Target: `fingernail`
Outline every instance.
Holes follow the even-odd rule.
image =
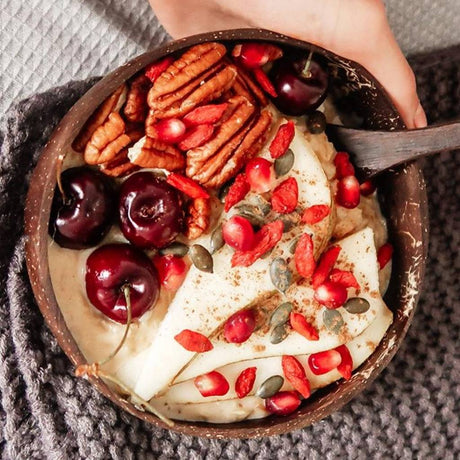
[[[425,112],[419,101],[419,103],[415,113],[413,122],[416,129],[417,128],[422,128],[427,126],[427,120]]]

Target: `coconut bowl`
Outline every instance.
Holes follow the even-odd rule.
[[[193,45],[207,41],[221,41],[229,45],[246,40],[262,40],[308,52],[312,50],[323,58],[329,70],[334,102],[340,113],[352,113],[363,129],[393,130],[404,128],[403,121],[382,86],[360,65],[314,45],[265,30],[255,29],[240,29],[202,34],[175,41],[140,55],[114,71],[95,84],[70,110],[53,133],[41,156],[31,179],[25,210],[25,226],[28,239],[26,249],[28,271],[37,303],[49,327],[63,350],[75,366],[85,363],[85,359],[68,329],[55,298],[48,267],[48,225],[51,204],[55,187],[57,158],[66,152],[87,119],[106,97],[133,75],[148,64],[171,53],[179,52]],[[172,429],[185,434],[214,438],[245,438],[275,435],[305,427],[338,410],[371,383],[388,364],[400,346],[412,320],[421,288],[426,258],[428,234],[426,192],[422,174],[417,164],[411,163],[394,169],[379,177],[378,183],[382,208],[388,222],[389,238],[394,247],[393,270],[385,301],[394,314],[394,321],[376,350],[354,373],[350,380],[336,382],[316,392],[293,413],[285,417],[273,416],[264,419],[226,424],[213,424],[193,422],[176,422]],[[104,395],[124,410],[156,426],[166,428],[165,424],[153,415],[140,410],[108,387],[102,380],[90,377],[89,381]]]

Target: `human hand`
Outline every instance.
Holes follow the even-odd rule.
[[[287,3],[276,0],[234,0],[227,2],[216,0],[183,0],[179,2],[167,0],[149,0],[157,16],[168,32],[175,38],[215,30],[246,27],[265,28],[316,44],[361,64],[384,86],[403,118],[408,128],[418,128],[426,126],[426,117],[417,95],[415,77],[396,41],[387,21],[384,4],[381,0],[324,0],[320,2],[316,0],[291,0]]]

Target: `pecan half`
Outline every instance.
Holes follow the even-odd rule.
[[[234,90],[235,94],[244,96],[254,103],[258,103],[260,106],[265,107],[268,103],[267,97],[262,89],[256,81],[252,77],[248,72],[240,67],[237,67],[238,75],[235,81],[232,89]]]
[[[145,136],[130,148],[128,152],[128,157],[132,163],[138,166],[146,168],[156,168],[165,169],[169,171],[182,170],[185,166],[185,159],[181,151],[172,145],[164,143],[162,141]]]
[[[151,81],[143,74],[140,74],[130,81],[126,99],[126,103],[123,112],[128,121],[136,123],[143,123],[147,116],[148,110],[147,99],[147,95],[152,85]]]
[[[186,228],[185,235],[188,239],[193,240],[199,237],[208,229],[210,221],[211,209],[209,198],[195,198],[188,203],[186,215]]]
[[[138,166],[133,164],[129,161],[128,154],[128,149],[124,148],[112,161],[99,165],[100,171],[109,176],[116,177],[122,177],[140,168]]]
[[[110,113],[116,111],[117,107],[123,102],[126,96],[126,92],[127,88],[125,84],[123,84],[102,103],[88,119],[79,133],[72,143],[72,148],[76,151],[82,153],[85,149],[86,145],[95,131],[106,121]]]
[[[92,165],[105,163],[114,159],[119,152],[131,142],[131,138],[125,133],[125,124],[118,112],[112,112],[109,116],[107,121],[96,129],[87,144],[84,153],[84,158],[86,163]]]

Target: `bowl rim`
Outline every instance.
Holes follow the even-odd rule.
[[[50,205],[54,189],[56,170],[55,161],[49,166],[50,159],[64,153],[87,119],[98,105],[123,82],[150,63],[166,55],[205,41],[261,40],[313,50],[334,59],[350,63],[364,75],[375,83],[377,89],[397,116],[398,112],[382,85],[361,65],[315,45],[264,29],[243,28],[205,33],[176,40],[137,56],[107,75],[89,89],[73,106],[61,120],[44,149],[32,174],[25,206],[26,263],[35,298],[45,320],[62,349],[75,366],[86,362],[76,343],[67,327],[54,295],[48,267],[48,246],[47,231]],[[427,204],[426,191],[422,173],[417,164],[413,163],[394,169],[394,174],[413,178],[418,185],[418,196],[415,220],[420,223],[421,236],[416,238],[411,234],[417,249],[413,269],[407,288],[404,308],[400,315],[401,324],[394,328],[395,319],[381,342],[373,353],[348,381],[339,381],[326,387],[327,391],[314,397],[294,413],[286,417],[268,417],[263,419],[225,424],[175,421],[174,427],[170,428],[152,414],[140,410],[113,391],[102,380],[92,377],[88,378],[98,391],[129,413],[158,427],[170,429],[180,433],[210,438],[251,438],[275,435],[306,427],[340,409],[375,379],[391,360],[402,342],[412,319],[418,299],[425,268],[428,235]],[[399,128],[405,125],[399,120]],[[45,213],[48,219],[42,219]]]

